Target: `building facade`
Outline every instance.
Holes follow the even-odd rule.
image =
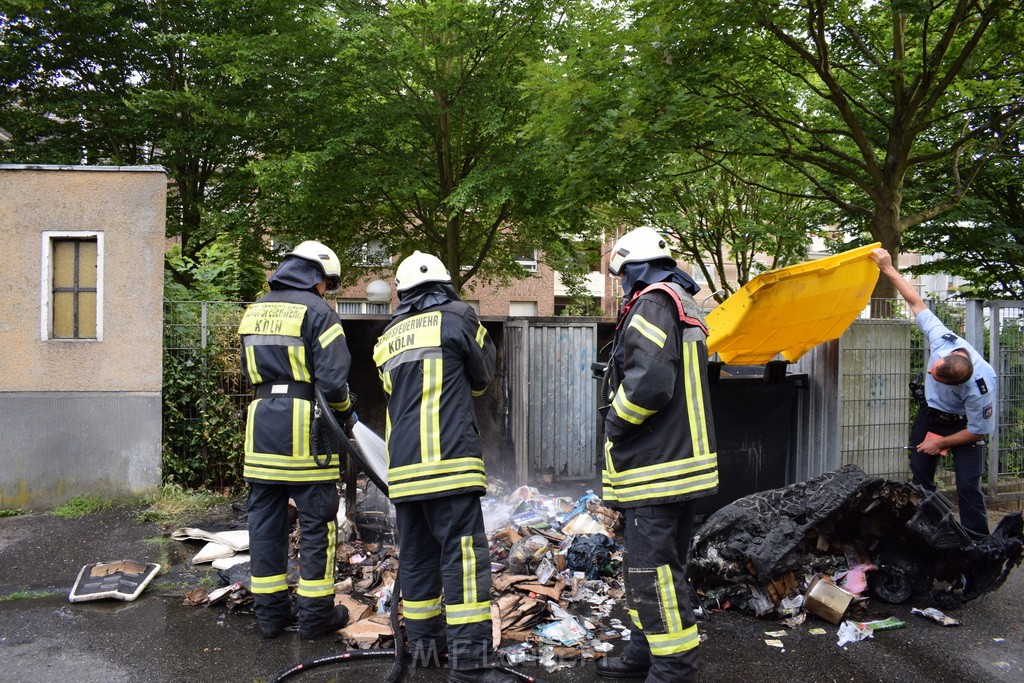
[[[166,175],[162,167],[107,167],[0,165],[0,250],[9,257],[3,276],[4,292],[0,300],[0,482],[0,508],[47,508],[79,495],[113,496],[142,493],[158,487],[161,480],[162,313]]]

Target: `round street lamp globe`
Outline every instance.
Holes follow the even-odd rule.
[[[369,303],[388,303],[391,299],[391,287],[387,282],[378,279],[370,282],[366,287],[366,298]]]

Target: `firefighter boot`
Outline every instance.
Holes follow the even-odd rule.
[[[646,663],[635,661],[624,656],[604,658],[597,662],[596,667],[597,674],[602,677],[613,678],[643,678],[647,676],[650,668],[650,662]]]
[[[312,626],[308,626],[300,623],[299,632],[301,640],[312,640],[320,637],[324,635],[338,631],[348,623],[349,613],[346,607],[342,605],[336,605],[328,618]]]

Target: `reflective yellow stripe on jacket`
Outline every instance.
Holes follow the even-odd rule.
[[[294,452],[290,455],[256,452],[254,448],[254,430],[257,422],[252,416],[263,399],[255,399],[248,407],[244,445],[245,458],[243,472],[243,476],[266,481],[276,481],[296,483],[313,483],[337,481],[339,472],[336,467],[322,468],[317,465],[308,449],[308,436],[311,424],[311,405],[308,401],[300,400],[292,401],[292,441]],[[338,454],[332,454],[334,461],[337,462]]]
[[[605,444],[605,468],[602,474],[603,496],[606,501],[625,503],[687,496],[704,491],[717,489],[719,483],[716,453],[711,451],[713,441],[708,429],[709,420],[706,412],[699,354],[702,346],[693,342],[683,342],[681,351],[683,363],[686,416],[692,455],[620,471],[616,470],[612,453],[615,446],[609,439]],[[655,413],[629,401],[620,385],[613,397],[612,408],[620,418],[633,424],[641,424]],[[650,330],[645,336],[651,337],[654,333]],[[641,326],[650,326],[644,320]]]
[[[483,463],[479,458],[459,458],[455,459],[419,463],[391,468],[388,474],[389,492],[392,497],[406,495],[419,495],[435,493],[442,493],[458,488],[470,486],[482,486],[486,488],[486,478]]]

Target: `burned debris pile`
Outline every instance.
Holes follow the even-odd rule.
[[[608,619],[612,606],[625,596],[619,577],[623,549],[613,540],[622,523],[620,514],[604,506],[599,498],[590,490],[579,498],[542,496],[534,487],[522,486],[509,493],[501,481],[492,480],[483,503],[491,556],[494,623],[500,626],[500,642],[505,655],[513,662],[528,660],[538,661],[550,671],[561,663],[581,658],[598,658],[613,647],[608,641],[629,636],[629,628],[616,619]]]
[[[958,524],[947,498],[911,484],[870,476],[852,464],[808,481],[741,498],[710,515],[695,534],[688,562],[689,576],[704,609],[743,608],[762,616],[776,616],[795,626],[809,611],[838,624],[847,608],[853,614],[862,613],[869,595],[895,605],[915,599],[944,608],[953,608],[1001,586],[1011,570],[1021,562],[1024,545],[1024,525],[1019,511],[1005,516],[990,536],[975,535]]]
[[[491,479],[482,501],[492,569],[492,612],[495,644],[509,663],[537,662],[549,671],[581,658],[598,658],[612,649],[611,640],[629,637],[630,628],[609,614],[615,604],[625,599],[621,577],[622,547],[614,540],[622,524],[621,514],[604,506],[599,497],[589,490],[579,498],[541,495],[534,487],[523,486],[511,491],[501,480]],[[400,548],[394,541],[394,508],[374,487],[360,482],[352,524],[343,511],[339,513],[339,542],[336,558],[335,602],[347,606],[351,622],[338,633],[338,639],[352,649],[386,648],[395,645],[390,620]],[[204,546],[197,555],[217,569],[224,585],[216,590],[197,589],[187,593],[186,602],[192,605],[218,605],[231,614],[252,612],[247,544],[241,544],[217,557]],[[288,581],[293,590],[298,585],[298,527],[292,533]],[[178,540],[224,540],[214,534],[193,528],[174,532]]]

